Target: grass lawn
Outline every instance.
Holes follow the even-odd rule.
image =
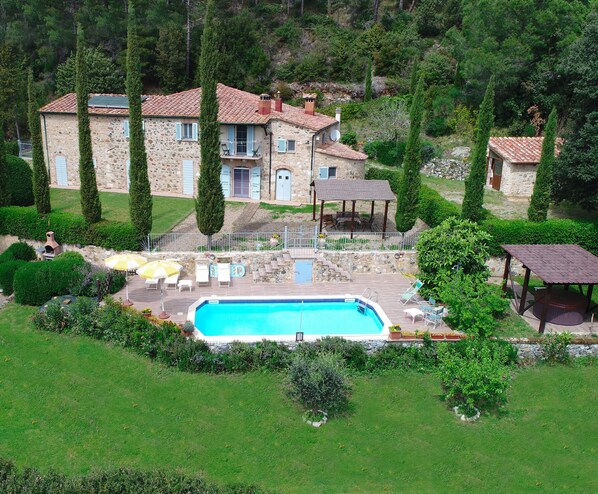
[[[216,482],[251,482],[286,493],[471,492],[597,492],[598,428],[596,414],[598,367],[536,367],[517,371],[506,412],[501,417],[486,416],[474,424],[461,424],[439,399],[439,384],[435,376],[406,373],[354,378],[353,410],[350,416],[333,420],[319,430],[302,424],[300,411],[284,396],[280,374],[251,374],[235,376],[190,375],[168,370],[127,352],[90,339],[36,332],[26,323],[33,310],[9,304],[0,314],[0,455],[20,464],[78,474],[96,467],[134,466],[199,472]]]
[[[191,213],[194,209],[194,199],[157,196],[153,196],[153,219],[152,232],[157,233],[167,232],[175,225]],[[129,195],[124,193],[100,192],[100,197],[102,205],[102,217],[107,220],[126,222],[130,222],[129,211]],[[80,197],[79,190],[52,188],[51,193],[52,210],[57,211],[62,211],[81,214]]]

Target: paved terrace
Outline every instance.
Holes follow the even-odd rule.
[[[405,331],[426,330],[441,333],[451,331],[445,323],[433,331],[419,318],[414,325],[411,319],[404,314],[403,310],[408,307],[417,307],[417,303],[411,303],[404,307],[400,302],[400,295],[408,289],[414,280],[399,274],[353,274],[353,282],[297,284],[293,283],[267,284],[254,283],[250,275],[240,278],[232,278],[230,287],[218,287],[217,279],[212,278],[209,286],[199,287],[195,285],[191,293],[186,288],[181,292],[173,289],[165,290],[165,309],[171,316],[170,320],[179,323],[185,322],[188,307],[200,298],[213,295],[220,296],[293,296],[309,295],[342,296],[348,294],[359,296],[367,287],[378,292],[378,302],[392,322],[400,325]],[[155,316],[160,312],[160,290],[145,290],[145,280],[136,275],[129,278],[129,297],[136,309],[151,308]],[[194,275],[184,272],[180,279],[194,279]],[[125,298],[124,289],[115,295],[116,299]]]

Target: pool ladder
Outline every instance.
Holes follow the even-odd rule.
[[[368,306],[367,301],[374,302],[378,302],[378,292],[368,287],[363,291],[361,296],[358,302],[357,311],[365,315]]]

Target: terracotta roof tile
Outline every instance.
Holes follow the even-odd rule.
[[[356,160],[365,160],[367,157],[367,155],[360,152],[354,150],[350,147],[346,145],[336,142],[324,144],[316,148],[316,152],[333,156],[347,159]]]
[[[274,111],[267,115],[261,115],[257,113],[259,96],[218,83],[217,90],[217,95],[219,103],[219,119],[220,123],[259,124],[265,124],[274,119],[280,120],[316,131],[320,130],[335,124],[336,119],[320,114],[311,115],[305,114],[304,109],[283,104],[281,113]],[[149,117],[179,117],[198,118],[201,98],[201,89],[197,88],[169,95],[148,95],[146,100],[142,104],[142,115]],[[76,93],[70,93],[57,99],[40,109],[40,113],[76,113]],[[127,115],[129,110],[121,108],[89,107],[90,115]]]
[[[513,163],[539,163],[542,149],[543,137],[491,137],[489,141],[489,148],[504,159]],[[555,149],[555,154],[559,154],[559,146],[562,141],[558,140]]]

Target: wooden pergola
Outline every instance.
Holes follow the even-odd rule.
[[[352,204],[351,213],[351,238],[353,238],[355,223],[355,210],[357,201],[371,201],[371,218],[373,218],[375,205],[376,201],[385,201],[384,218],[382,231],[383,239],[386,232],[389,203],[397,199],[390,188],[389,182],[385,180],[360,180],[356,179],[346,180],[333,179],[323,180],[319,179],[313,181],[312,186],[314,186],[313,203],[313,220],[316,220],[317,201],[320,201],[319,231],[322,232],[324,215],[324,205],[326,201],[342,201],[342,212],[346,213],[346,204],[349,200]]]
[[[546,286],[545,293],[542,299],[543,306],[540,319],[539,332],[543,333],[545,328],[547,313],[554,285],[563,285],[566,291],[572,285],[578,285],[580,293],[583,294],[582,285],[587,285],[586,299],[587,297],[586,313],[592,310],[592,296],[594,284],[598,284],[598,258],[578,245],[570,244],[538,245],[501,245],[507,254],[505,264],[502,289],[506,290],[507,282],[510,272],[510,266],[512,258],[519,260],[525,269],[525,274],[521,297],[519,302],[518,313],[521,315],[535,303],[535,300],[526,305],[531,271],[542,280]]]

